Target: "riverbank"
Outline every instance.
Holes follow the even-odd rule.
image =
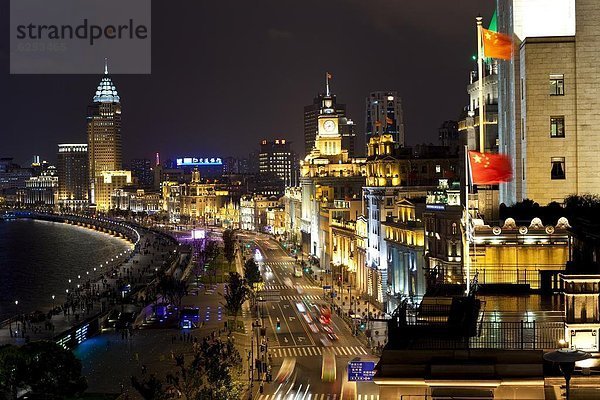
[[[68,347],[77,345],[100,329],[106,314],[130,294],[135,293],[154,280],[157,274],[177,260],[177,244],[172,238],[128,223],[78,215],[54,214],[20,213],[15,217],[67,223],[90,228],[128,239],[132,242],[132,249],[128,252],[97,268],[88,275],[77,280],[82,283],[69,282],[72,286],[66,289],[67,298],[65,302],[56,306],[49,305],[41,314],[33,315],[29,314],[19,315],[7,320],[0,330],[0,344],[23,344],[30,340],[54,340]],[[78,331],[77,326],[86,328]]]

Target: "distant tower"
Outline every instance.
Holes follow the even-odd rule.
[[[121,109],[120,98],[108,72],[108,65],[105,58],[105,65],[104,74],[97,88],[92,104],[88,106],[87,119],[88,152],[89,162],[90,196],[91,203],[95,203],[95,179],[104,171],[116,171],[122,169],[121,124]]]
[[[366,100],[365,128],[366,144],[368,144],[371,137],[376,136],[380,136],[383,134],[391,134],[398,146],[405,147],[405,137],[402,104],[401,99],[395,91],[375,91],[370,93]]]

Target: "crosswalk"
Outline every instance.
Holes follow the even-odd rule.
[[[296,262],[294,261],[267,261],[263,263],[270,266],[292,266],[296,265]]]
[[[280,296],[282,300],[298,301],[307,300],[323,300],[323,296],[319,295],[283,295],[285,296]]]
[[[307,346],[302,346],[300,347],[279,347],[271,348],[270,353],[273,358],[292,357],[315,356],[319,356],[323,354],[323,347]],[[365,355],[369,353],[362,346],[341,346],[339,347],[331,347],[325,348],[333,351],[335,355],[343,356]]]
[[[282,285],[265,285],[263,290],[282,290],[298,288],[299,287],[303,289],[311,290],[318,289],[322,289],[321,287],[312,285],[296,285],[292,286]]]
[[[307,393],[305,397],[301,397],[305,400],[340,400],[342,399],[341,395],[328,393],[326,394],[323,393],[319,394]],[[281,394],[261,394],[258,398],[258,400],[284,400],[285,396]],[[378,394],[358,394],[356,400],[379,400],[380,398]]]

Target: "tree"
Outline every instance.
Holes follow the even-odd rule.
[[[86,379],[81,376],[81,363],[70,351],[53,342],[47,341],[37,341],[25,345],[20,348],[13,346],[6,346],[0,349],[0,392],[14,399],[19,388],[29,388],[33,394],[42,394],[48,398],[60,399],[76,395],[85,391],[87,387]]]
[[[170,303],[175,305],[179,308],[181,305],[182,298],[186,295],[188,290],[187,283],[169,275],[162,275],[159,279],[157,286],[157,291],[162,295],[163,301],[166,300]]]
[[[237,317],[243,304],[247,300],[249,293],[249,289],[245,282],[237,272],[232,272],[229,276],[229,282],[226,284],[224,297],[226,302],[225,306],[230,315],[234,315],[234,321],[237,321]]]
[[[18,388],[23,387],[26,379],[26,362],[25,358],[20,350],[17,346],[9,345],[0,347],[0,398],[5,398],[16,399]]]
[[[233,230],[228,229],[224,231],[222,236],[224,245],[223,253],[229,265],[229,269],[231,272],[231,266],[235,258],[235,239]]]
[[[257,264],[252,257],[245,262],[244,267],[244,277],[249,286],[254,290],[255,284],[261,282],[262,278]]]

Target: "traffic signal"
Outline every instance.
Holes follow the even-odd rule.
[[[279,318],[277,318],[276,325],[276,329],[279,330],[280,330],[281,326],[281,324]]]

